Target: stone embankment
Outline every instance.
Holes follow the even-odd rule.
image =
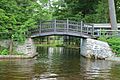
[[[115,55],[112,51],[109,45],[108,44],[108,43],[102,41],[91,39],[84,39],[82,42],[81,51],[81,55],[85,56],[84,57],[98,59],[102,59],[111,58],[115,56]]]
[[[14,43],[14,47],[15,51],[19,52],[17,53],[21,53],[23,54],[17,55],[0,55],[0,58],[32,58],[36,56],[37,55],[36,51],[36,47],[35,47],[33,42],[31,38],[30,38],[26,39],[26,40],[24,44],[19,44],[15,42]],[[0,45],[7,48],[9,47],[9,40],[4,40],[6,41],[0,41],[1,44]]]
[[[36,53],[36,47],[35,47],[33,42],[31,38],[30,38],[28,39],[27,39],[23,45],[18,45],[16,49],[17,52],[20,53],[24,53],[26,55],[35,55]]]

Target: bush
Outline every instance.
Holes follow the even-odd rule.
[[[4,49],[0,51],[0,55],[8,55],[9,53],[10,52],[6,49]]]
[[[108,43],[112,49],[112,51],[116,53],[117,56],[120,56],[120,37],[114,36],[112,37],[100,37],[99,40],[103,41],[108,42]]]

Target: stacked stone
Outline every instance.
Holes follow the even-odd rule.
[[[33,56],[36,55],[36,47],[35,47],[33,42],[31,38],[30,38],[28,39],[27,39],[23,45],[18,45],[16,49],[16,50],[18,53],[22,53],[29,56]]]

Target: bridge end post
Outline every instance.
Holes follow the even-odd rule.
[[[69,29],[69,19],[67,19],[67,33]]]
[[[56,18],[54,21],[54,32],[56,32]]]
[[[39,30],[39,34],[41,34],[41,32],[42,22],[40,20]]]
[[[83,25],[83,21],[81,21],[80,29],[81,35],[83,31],[82,32]]]
[[[92,36],[94,36],[94,25],[92,23]]]

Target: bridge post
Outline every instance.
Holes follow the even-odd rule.
[[[94,36],[94,25],[92,25],[92,36]]]
[[[88,26],[89,25],[86,25],[87,29],[87,35],[89,31]]]
[[[67,33],[69,29],[69,20],[67,18]]]
[[[39,31],[39,35],[41,32],[41,30],[42,24],[40,20]]]
[[[77,21],[77,32],[79,32],[79,23]]]
[[[81,28],[80,33],[81,31],[81,35],[82,33],[83,21],[81,21],[80,30]]]
[[[56,32],[56,18],[54,21],[54,32]]]

